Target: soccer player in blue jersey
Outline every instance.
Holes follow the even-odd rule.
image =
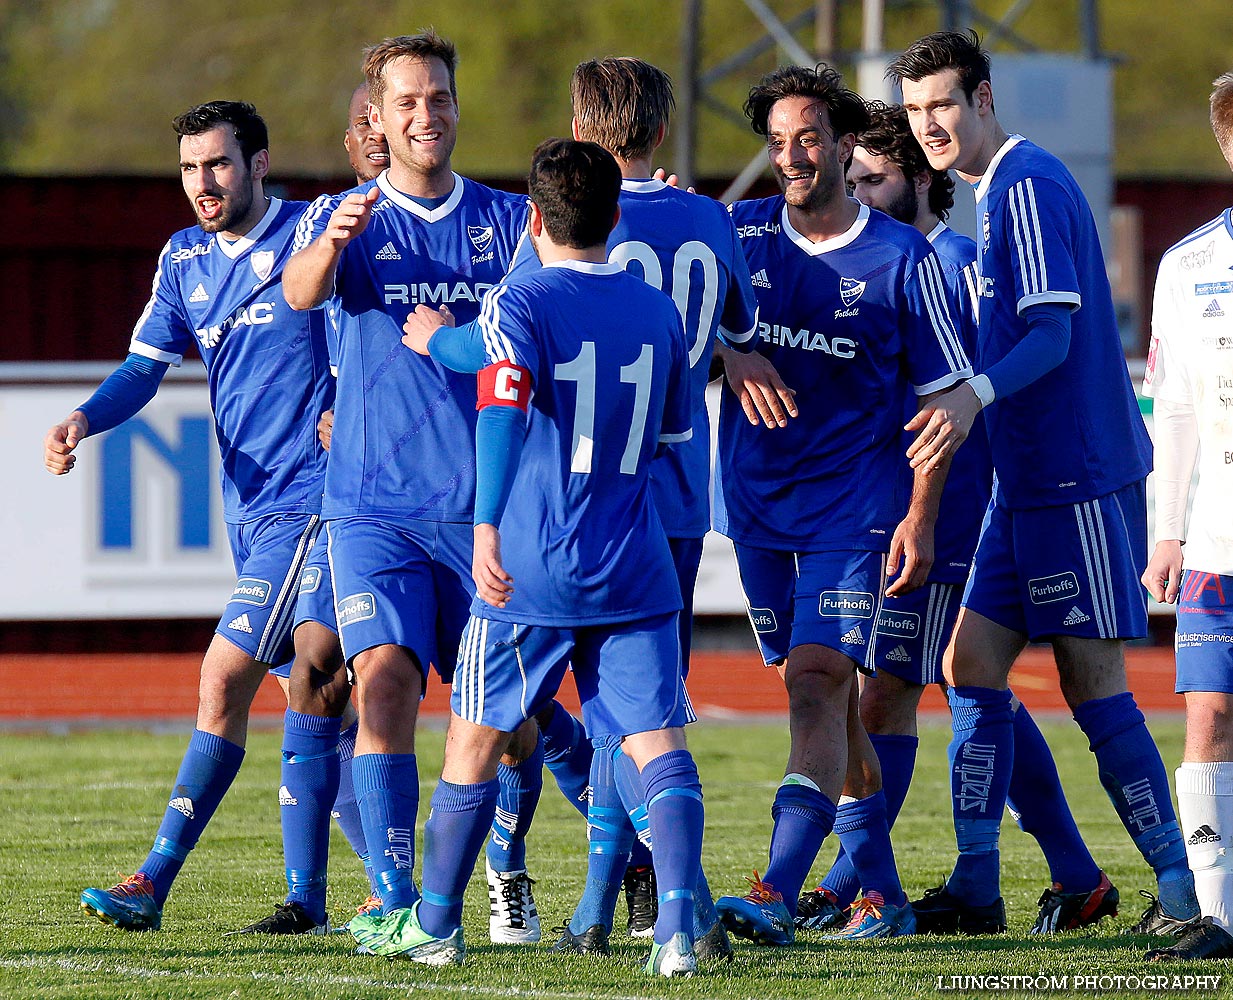
[[[202,665],[197,722],[152,850],[134,875],[110,889],[89,888],[81,894],[81,908],[103,921],[128,930],[158,929],[169,888],[241,766],[251,701],[270,668],[290,669],[291,631],[299,575],[317,532],[324,458],[314,427],[331,394],[322,314],[296,314],[285,305],[280,284],[295,228],[305,206],[266,196],[263,183],[269,169],[267,127],[250,104],[217,100],[191,109],[172,123],[179,140],[181,180],[199,224],[173,235],[161,253],[152,295],[134,330],[128,358],[77,411],[49,431],[45,443],[46,466],[57,475],[72,470],[79,441],[124,422],[153,397],[165,372],[194,345],[205,361],[221,456],[220,473],[229,538],[239,578]]]
[[[1233,372],[1233,212],[1227,210],[1172,247],[1160,262],[1153,309],[1152,338],[1143,391],[1154,399],[1156,547],[1142,580],[1157,600],[1177,604],[1176,687],[1186,698],[1187,723],[1184,759],[1176,773],[1179,812],[1202,918],[1174,944],[1148,953],[1150,960],[1189,960],[1233,957],[1233,863],[1227,848],[1233,824],[1233,600],[1233,539],[1229,530],[1233,491],[1229,411]],[[1233,72],[1216,79],[1210,99],[1211,126],[1226,160],[1233,169]],[[1196,464],[1199,473],[1188,524],[1186,515]]]
[[[1012,664],[1029,640],[1049,641],[1054,648],[1063,693],[1096,758],[1100,778],[1130,836],[1156,874],[1159,894],[1135,929],[1152,933],[1185,928],[1199,913],[1161,757],[1126,684],[1122,640],[1146,634],[1146,606],[1139,580],[1146,558],[1144,480],[1151,466],[1151,447],[1129,382],[1095,223],[1081,191],[1060,161],[1021,136],[1006,136],[994,112],[988,59],[974,33],[939,32],[918,40],[892,63],[889,72],[900,84],[914,134],[933,169],[954,169],[977,188],[980,376],[940,398],[909,425],[921,433],[908,452],[920,469],[949,454],[951,431],[962,433],[984,407],[997,482],[945,664],[952,710],[952,792],[959,858],[946,883],[915,903],[920,930],[986,932],[1006,926],[999,886],[998,830],[1012,772],[1013,738],[1012,696],[1005,683]]]
[[[876,658],[877,674],[861,681],[861,716],[881,763],[888,818],[893,825],[911,781],[917,750],[916,712],[925,686],[942,681],[942,656],[958,613],[960,598],[992,487],[992,468],[984,426],[978,421],[952,464],[944,490],[935,535],[935,563],[925,586],[907,595],[884,597]],[[931,170],[900,106],[870,105],[872,124],[862,132],[846,175],[850,191],[858,200],[916,228],[929,239],[939,257],[954,317],[969,356],[976,355],[976,244],[944,224],[953,203],[954,182],[945,171]],[[1050,751],[1026,707],[1016,701],[1014,711],[1016,751],[1008,804],[1020,827],[1037,838],[1049,865],[1052,885],[1044,892],[1033,932],[1042,933],[1088,925],[1117,910],[1118,893],[1094,862],[1075,825]],[[849,812],[861,813],[859,802],[844,802],[839,808],[835,827],[840,831],[840,856],[818,888],[802,896],[797,908],[796,926],[822,930],[839,922],[858,889],[856,873],[842,846]]]
[[[592,737],[617,736],[642,773],[654,837],[660,906],[647,972],[669,976],[694,971],[692,893],[699,869],[703,814],[700,782],[682,730],[689,711],[681,674],[678,621],[681,600],[671,554],[651,496],[649,469],[658,446],[688,439],[691,433],[688,347],[673,300],[608,259],[607,240],[620,211],[621,174],[611,155],[594,143],[549,139],[537,149],[530,172],[530,232],[543,268],[511,276],[485,297],[481,319],[490,365],[481,371],[474,570],[477,591],[454,683],[446,759],[425,832],[424,895],[414,907],[379,919],[356,917],[351,926],[358,943],[377,953],[434,964],[461,963],[465,952],[461,924],[463,892],[496,804],[495,763],[510,733],[553,695],[571,663]]]
[[[475,382],[405,350],[400,341],[402,320],[418,301],[447,304],[463,321],[476,317],[483,293],[504,275],[526,228],[526,199],[490,189],[454,174],[451,167],[458,117],[452,44],[431,32],[383,40],[364,54],[371,123],[387,137],[391,168],[350,193],[318,199],[302,220],[284,291],[293,308],[310,308],[329,300],[338,324],[338,394],[323,504],[341,644],[355,683],[360,723],[352,769],[369,855],[387,912],[407,907],[419,896],[411,874],[419,782],[413,745],[417,712],[430,663],[448,679],[470,598],[471,522],[474,497]],[[521,840],[542,784],[542,762],[534,724],[524,729],[502,778],[511,801],[504,813],[516,818],[509,836]],[[495,940],[530,943],[540,936],[526,867],[502,873],[499,898],[509,922],[491,929]]]
[[[877,759],[857,713],[856,669],[871,671],[883,593],[903,594],[923,584],[933,562],[932,531],[946,468],[910,476],[901,446],[902,419],[911,398],[927,399],[972,374],[948,306],[939,260],[922,234],[847,197],[844,173],[858,134],[869,122],[865,104],[830,67],[778,69],[752,89],[744,107],[756,132],[766,137],[770,164],[784,194],[731,208],[760,300],[758,355],[791,374],[801,412],[784,426],[764,427],[727,393],[721,407],[715,527],[733,539],[752,621],[766,662],[783,667],[789,700],[792,746],[784,779],[775,795],[769,869],[744,898],[726,897],[716,905],[730,930],[763,944],[789,944],[799,892],[825,835],[832,831],[841,792],[861,802],[861,839],[846,844],[866,895],[841,933],[853,939],[911,934],[915,922],[895,868]],[[724,360],[730,382],[742,383],[740,357],[728,354]]]

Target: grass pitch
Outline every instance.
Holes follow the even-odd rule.
[[[1044,724],[1082,831],[1096,857],[1122,892],[1122,913],[1093,930],[1037,940],[1026,935],[1048,876],[1037,846],[1007,819],[1003,839],[1003,884],[1011,931],[996,938],[928,938],[839,946],[805,934],[791,949],[762,949],[738,942],[736,960],[689,980],[651,981],[640,972],[649,946],[615,933],[611,959],[566,958],[548,954],[552,926],[566,920],[585,877],[584,825],[548,778],[527,851],[546,942],[523,948],[489,946],[483,870],[470,886],[466,909],[467,965],[439,970],[352,954],[349,935],[285,940],[220,936],[265,914],[283,895],[278,808],[278,735],[258,732],[250,741],[247,764],[176,884],[159,933],[122,933],[86,917],[77,907],[82,887],[110,885],[131,872],[148,851],[186,736],[100,730],[63,735],[0,733],[0,996],[70,998],[240,997],[245,998],[523,997],[562,1000],[591,997],[910,997],[938,995],[961,974],[1045,975],[1066,992],[1107,992],[1077,985],[1075,976],[1155,976],[1167,970],[1141,961],[1152,940],[1125,935],[1146,904],[1135,891],[1153,886],[1149,873],[1121,828],[1100,786],[1085,742],[1073,723]],[[770,828],[769,805],[787,753],[786,727],[703,724],[689,733],[707,794],[706,866],[716,895],[744,891],[743,874],[764,866]],[[946,782],[946,729],[937,723],[924,727],[916,779],[894,835],[901,873],[912,896],[941,881],[954,852]],[[329,906],[337,923],[367,894],[357,860],[335,828]],[[429,731],[420,736],[421,822],[439,769],[442,735]],[[1181,721],[1157,720],[1152,726],[1170,772],[1180,758]],[[1201,968],[1168,967],[1167,973],[1220,973],[1224,962]],[[815,869],[818,875],[833,858],[835,838],[829,838]],[[1171,993],[1192,996],[1212,991],[1194,987]]]

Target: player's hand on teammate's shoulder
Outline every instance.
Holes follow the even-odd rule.
[[[472,575],[477,588],[477,595],[487,603],[498,608],[505,608],[513,592],[513,581],[502,565],[500,537],[498,529],[493,524],[476,524],[474,528],[473,566]]]
[[[404,334],[401,340],[405,346],[423,356],[429,356],[429,343],[436,331],[445,326],[455,326],[457,321],[447,306],[443,305],[437,309],[421,304],[416,306],[415,312],[409,313],[403,327]]]
[[[653,174],[653,179],[660,181],[672,187],[679,187],[679,176],[674,173],[669,175],[664,167],[658,167]],[[686,190],[692,194],[697,194],[695,188],[691,185]]]
[[[375,184],[366,193],[354,192],[346,196],[334,210],[323,234],[322,238],[336,249],[340,249],[364,232],[371,217],[373,205],[381,193]]]
[[[1182,541],[1175,539],[1166,539],[1158,541],[1146,569],[1141,578],[1142,583],[1156,601],[1168,604],[1176,603],[1178,596],[1183,565]]]
[[[722,359],[725,377],[730,388],[737,396],[750,423],[756,426],[760,421],[768,428],[785,427],[789,417],[796,417],[799,413],[795,400],[796,391],[786,386],[774,365],[758,352],[739,353],[717,343],[716,354]]]
[[[905,427],[907,431],[920,431],[907,452],[912,469],[924,467],[927,472],[936,468],[966,440],[975,419],[980,412],[982,405],[974,390],[965,382],[939,395],[924,405]]]
[[[334,420],[334,414],[333,410],[324,410],[320,417],[317,426],[318,437],[324,450],[329,451],[332,439],[332,432]]]
[[[52,427],[47,433],[44,440],[44,464],[48,471],[55,475],[63,475],[72,470],[76,462],[76,457],[73,453],[77,445],[88,434],[88,422],[82,411],[76,411],[63,421]]]
[[[925,583],[935,560],[933,526],[910,513],[897,527],[893,535],[887,563],[887,575],[885,593],[889,596],[902,596],[915,590]],[[903,569],[900,573],[900,561]]]

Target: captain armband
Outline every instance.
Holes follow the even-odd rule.
[[[506,360],[487,366],[479,371],[477,377],[478,389],[477,410],[490,406],[511,406],[527,412],[532,394],[532,378],[529,370],[518,365],[512,361]]]

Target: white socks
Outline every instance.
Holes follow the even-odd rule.
[[[1175,773],[1179,808],[1178,813],[1189,866],[1194,874],[1196,894],[1202,914],[1227,931],[1233,930],[1233,797],[1233,762],[1183,762]]]

